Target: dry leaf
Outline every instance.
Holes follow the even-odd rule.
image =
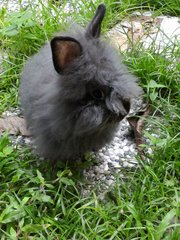
[[[29,134],[26,128],[25,120],[23,118],[16,116],[9,116],[11,117],[1,118],[0,119],[0,133],[5,132],[3,131],[7,131],[11,134],[17,134],[21,133],[20,134],[25,136],[29,136]]]
[[[127,119],[129,123],[133,130],[135,139],[136,147],[139,152],[142,159],[144,159],[144,154],[143,150],[141,146],[142,143],[143,145],[142,132],[143,127],[144,123],[144,119],[150,114],[150,106],[147,106],[145,109],[137,113],[137,115],[129,117]]]

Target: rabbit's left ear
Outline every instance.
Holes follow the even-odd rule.
[[[106,8],[104,4],[100,4],[97,9],[95,15],[89,25],[87,29],[87,32],[86,33],[88,37],[92,37],[97,38],[100,36],[101,28],[101,24],[105,14],[106,10]]]
[[[70,37],[56,37],[51,40],[51,43],[52,57],[55,70],[59,73],[63,72],[72,62],[82,54],[82,47],[80,43],[75,39]]]

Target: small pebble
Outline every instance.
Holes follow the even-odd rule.
[[[101,157],[104,157],[104,154],[101,152],[97,154]]]
[[[127,160],[123,157],[121,157],[120,160],[120,162],[126,161]]]
[[[121,151],[119,150],[122,150],[118,148],[114,150],[114,154],[117,156],[119,156],[119,155]]]
[[[130,150],[128,146],[124,146],[123,148],[124,152],[128,152]]]
[[[153,13],[150,11],[146,11],[145,13],[144,11],[142,15],[147,17],[151,17]]]
[[[141,16],[142,15],[141,12],[137,11],[136,11],[132,13],[131,12],[131,16]]]
[[[139,161],[132,159],[128,161],[130,162],[129,163],[136,165],[134,164],[136,164],[137,166],[138,162]]]
[[[154,151],[150,148],[146,151],[150,154],[154,153],[152,152]]]
[[[124,141],[122,141],[121,144],[122,146],[126,146],[126,142]]]
[[[116,168],[120,168],[121,167],[119,163],[115,162],[114,161],[113,166]]]
[[[109,168],[107,163],[104,167],[104,171],[106,172],[110,169]]]
[[[119,149],[120,153],[120,156],[123,156],[124,154],[123,148],[121,148]]]
[[[131,22],[126,21],[122,21],[124,22],[121,22],[121,26],[127,28],[131,28],[132,27],[130,23]]]
[[[111,179],[109,179],[107,182],[108,185],[110,186],[115,182]]]
[[[128,162],[126,161],[123,162],[123,167],[128,167]]]
[[[132,163],[128,162],[128,165],[126,165],[130,168],[132,168],[136,167],[136,165]]]
[[[104,155],[104,157],[103,157],[105,161],[108,161],[110,158],[110,156]]]
[[[114,140],[115,142],[119,142],[120,139],[117,137],[115,137]]]

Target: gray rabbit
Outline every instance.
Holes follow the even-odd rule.
[[[21,102],[24,116],[26,120],[27,126],[33,138],[38,153],[42,156],[51,160],[73,160],[81,156],[88,151],[97,150],[107,143],[111,141],[120,121],[127,115],[130,109],[130,100],[140,94],[141,90],[137,83],[137,79],[128,72],[127,68],[123,65],[122,60],[118,54],[106,41],[100,39],[101,25],[106,10],[105,5],[101,4],[97,9],[94,17],[86,29],[84,29],[79,26],[72,26],[67,32],[55,37],[27,62],[23,70],[20,87]]]

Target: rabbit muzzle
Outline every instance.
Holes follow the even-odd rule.
[[[130,101],[128,100],[124,100],[117,98],[112,99],[112,98],[106,101],[107,114],[108,122],[118,122],[122,120],[129,112],[130,108]],[[112,101],[113,100],[115,101]]]

